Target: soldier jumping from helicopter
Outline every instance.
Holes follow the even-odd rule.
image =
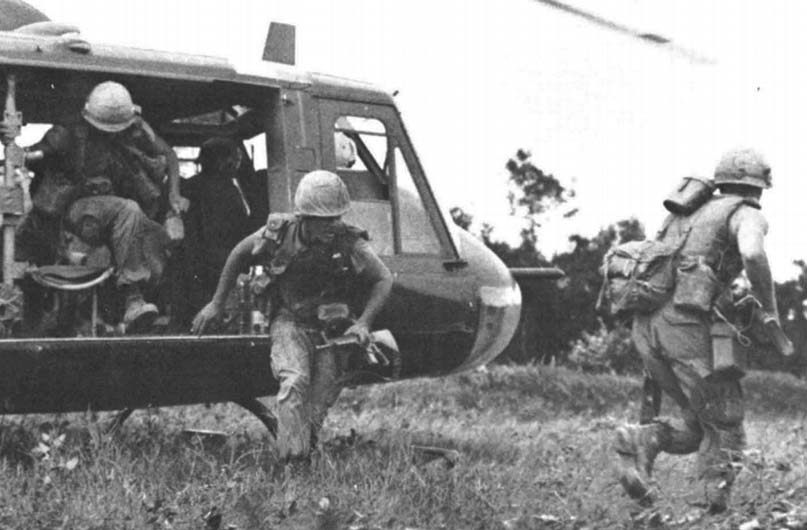
[[[249,264],[264,265],[272,279],[276,295],[270,327],[272,372],[280,381],[278,396],[278,445],[281,458],[292,459],[305,458],[310,454],[328,410],[340,393],[338,366],[333,351],[316,351],[314,340],[321,330],[320,309],[340,303],[358,310],[355,295],[367,288],[369,297],[354,323],[344,331],[344,335],[356,335],[363,344],[369,343],[369,328],[387,300],[392,288],[392,274],[369,246],[367,233],[342,221],[341,217],[349,210],[350,201],[346,185],[335,173],[319,170],[308,173],[300,182],[294,197],[295,215],[271,214],[265,227],[245,238],[232,250],[223,269],[213,298],[194,318],[191,332],[201,334],[211,322],[222,315],[228,294],[234,286],[239,272]]]
[[[178,215],[188,207],[188,201],[179,194],[178,160],[172,148],[158,136],[140,116],[140,111],[123,85],[110,81],[94,86],[79,116],[67,116],[64,124],[53,125],[40,141],[25,150],[41,157],[33,189],[34,210],[21,228],[20,236],[33,232],[38,239],[37,228],[47,219],[63,219],[66,227],[90,246],[109,245],[114,259],[118,288],[124,299],[123,326],[129,332],[145,329],[158,313],[157,306],[144,300],[143,286],[156,284],[165,268],[165,244],[171,238],[155,220],[162,210],[161,187],[163,177],[168,176],[168,215]],[[21,240],[20,249],[24,256],[33,242]],[[81,88],[82,79],[67,87],[74,92]],[[29,253],[42,255],[42,249],[33,248]],[[4,127],[0,126],[0,134],[6,134]]]

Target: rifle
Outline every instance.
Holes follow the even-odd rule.
[[[25,152],[16,142],[16,138],[20,135],[22,124],[22,114],[16,110],[16,75],[10,72],[6,77],[6,96],[3,119],[4,133],[2,140],[4,147],[4,177],[0,191],[0,209],[2,213],[3,253],[3,283],[8,286],[13,286],[14,280],[22,275],[21,270],[17,265],[14,258],[15,251],[14,244],[16,227],[25,210],[25,200],[22,186],[16,181],[18,171],[24,167],[25,157]]]
[[[392,363],[382,347],[397,353],[398,349],[397,343],[389,330],[380,330],[370,333],[370,340],[366,346],[362,345],[357,336],[353,335],[345,335],[334,337],[328,337],[323,333],[324,343],[315,347],[317,351],[325,351],[329,350],[349,356],[356,354],[360,355],[365,365],[387,367]]]
[[[762,306],[758,299],[750,294],[746,294],[733,304],[737,311],[746,313],[749,323],[749,327],[753,330],[756,337],[759,342],[768,343],[774,346],[777,352],[785,357],[790,357],[796,352],[791,340],[787,336],[781,326],[777,318],[762,310]]]

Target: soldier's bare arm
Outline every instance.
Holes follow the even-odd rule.
[[[768,224],[761,212],[755,208],[744,206],[732,217],[730,224],[733,232],[736,236],[739,250],[747,276],[751,284],[753,293],[761,303],[763,311],[778,320],[778,314],[775,297],[773,281],[768,259],[765,251],[764,240],[768,230]]]
[[[367,302],[362,313],[358,318],[355,324],[346,330],[345,335],[352,334],[357,335],[362,342],[367,342],[369,338],[369,331],[376,317],[383,307],[390,295],[393,283],[393,278],[391,272],[370,247],[366,241],[360,240],[357,244],[353,257],[355,267],[362,281],[366,281],[372,285]]]
[[[253,260],[253,249],[262,236],[263,228],[245,238],[235,246],[229,255],[221,273],[216,290],[210,302],[199,311],[192,323],[191,332],[195,334],[202,334],[210,322],[219,318],[223,310],[228,295],[234,286],[239,273]]]

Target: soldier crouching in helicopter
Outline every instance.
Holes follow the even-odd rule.
[[[734,354],[735,331],[715,304],[729,291],[733,281],[744,268],[761,310],[761,318],[769,328],[778,326],[779,320],[770,270],[763,243],[768,227],[758,203],[764,189],[771,187],[770,167],[758,153],[748,148],[725,153],[715,169],[714,183],[720,191],[720,195],[703,194],[691,210],[669,215],[656,241],[642,243],[658,252],[664,245],[669,251],[673,279],[670,292],[654,304],[634,313],[632,335],[648,374],[681,409],[682,419],[655,418],[645,425],[626,425],[616,430],[615,449],[619,456],[619,479],[628,494],[646,504],[653,501],[655,493],[649,482],[655,457],[661,452],[684,454],[697,452],[699,475],[704,482],[709,513],[718,513],[726,509],[735,475],[734,466],[745,443],[743,424],[744,412],[740,382],[744,368]]]
[[[344,331],[344,335],[355,335],[365,345],[369,340],[369,329],[388,298],[392,287],[392,274],[369,246],[367,233],[340,220],[351,206],[347,187],[337,175],[328,171],[318,170],[306,174],[300,182],[294,197],[295,215],[271,214],[265,227],[242,240],[231,252],[222,271],[214,297],[193,319],[192,332],[201,334],[210,322],[221,317],[227,296],[234,286],[239,271],[250,264],[263,264],[273,281],[275,302],[270,326],[272,371],[279,380],[278,405],[278,442],[280,457],[290,459],[305,458],[309,455],[329,408],[336,400],[341,390],[337,362],[332,351],[316,351],[316,338],[322,330],[323,314],[340,307],[352,307],[356,293],[368,288],[369,295],[360,316]]]
[[[39,178],[33,193],[34,210],[20,229],[21,236],[48,224],[42,220],[63,219],[66,228],[92,247],[109,244],[116,268],[117,286],[125,302],[122,321],[127,333],[145,329],[158,313],[157,306],[144,300],[143,287],[155,284],[162,274],[166,260],[165,248],[168,240],[181,237],[168,233],[154,220],[160,215],[162,179],[168,174],[169,215],[177,216],[188,207],[188,201],[180,195],[178,161],[173,149],[153,131],[142,118],[127,89],[122,85],[111,81],[98,84],[88,96],[80,117],[72,116],[48,130],[42,140],[25,150],[42,158],[35,167]],[[24,255],[33,238],[21,237],[20,248]],[[42,256],[41,249],[30,249],[29,254]]]

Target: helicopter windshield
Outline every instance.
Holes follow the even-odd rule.
[[[412,254],[440,254],[440,245],[429,217],[399,146],[392,141],[383,122],[378,119],[354,116],[341,116],[336,119],[334,130],[335,152],[337,171],[348,185],[354,206],[347,219],[360,225],[373,228],[376,252],[383,255],[392,254],[394,247],[392,205],[393,200],[397,201],[400,232],[400,252]],[[395,189],[395,198],[390,198],[390,189]]]

